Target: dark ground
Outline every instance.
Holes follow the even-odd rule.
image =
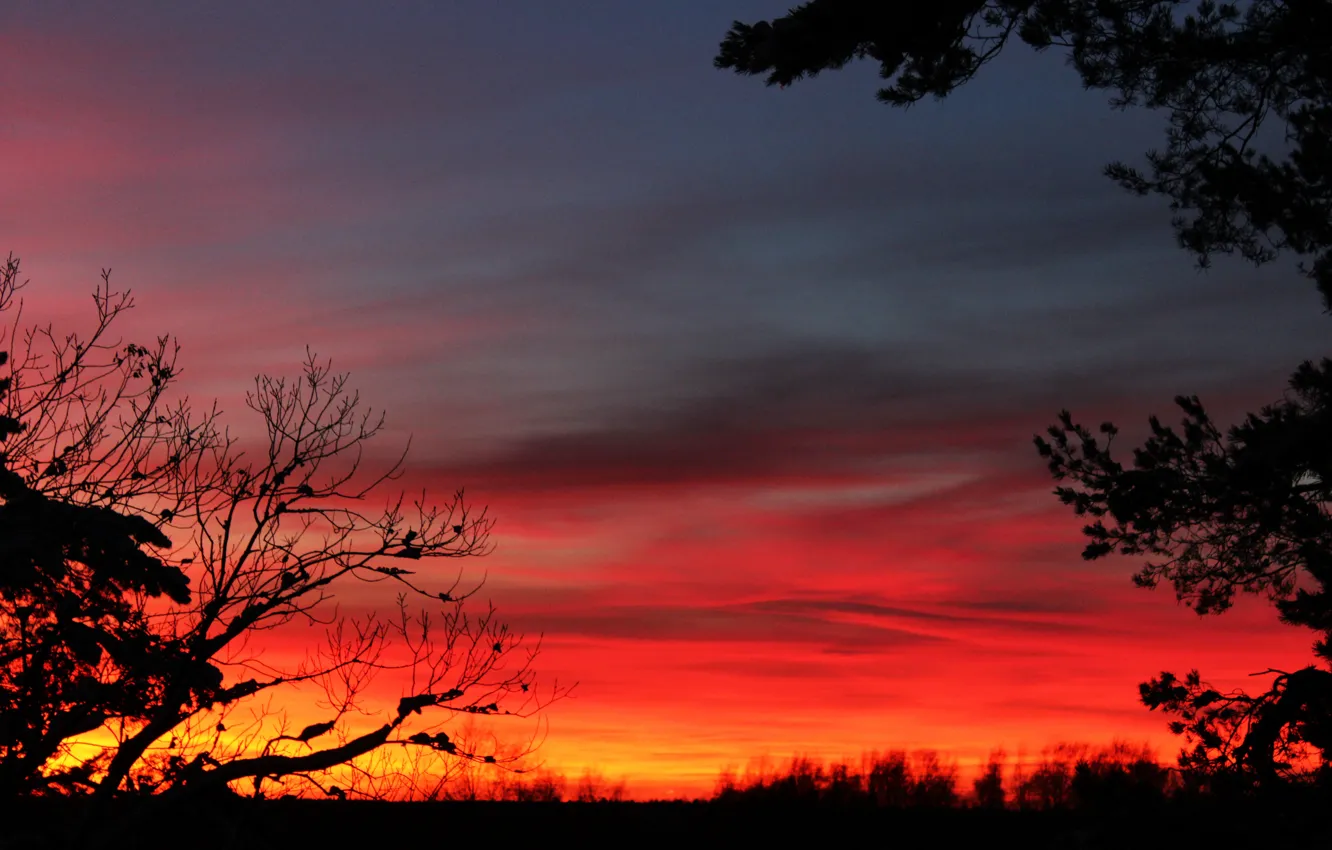
[[[800,805],[688,803],[391,803],[285,800],[260,802],[237,799],[190,805],[158,801],[96,814],[84,805],[30,800],[10,807],[0,827],[0,848],[76,847],[213,848],[340,848],[443,848],[458,844],[502,848],[513,846],[670,846],[773,845],[1005,848],[1197,848],[1230,847],[1332,848],[1332,819],[1323,807],[1301,809],[1172,804],[1164,809],[1087,812],[1000,812],[972,810],[882,810]]]

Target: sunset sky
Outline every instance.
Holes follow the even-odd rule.
[[[1135,590],[1128,559],[1082,562],[1079,521],[1059,505],[1030,439],[1066,407],[1090,424],[1114,418],[1131,445],[1153,412],[1175,421],[1171,398],[1195,392],[1225,420],[1278,397],[1297,362],[1326,355],[1326,321],[1312,285],[1283,264],[1257,270],[1226,258],[1204,274],[1175,246],[1163,202],[1129,196],[1099,172],[1163,142],[1159,115],[1113,111],[1053,55],[1019,46],[950,100],[897,111],[874,102],[875,69],[861,66],[781,90],[711,68],[729,22],[780,15],[786,0],[458,0],[394,2],[6,3],[0,20],[0,248],[23,258],[29,318],[80,328],[100,268],[137,295],[126,335],[176,334],[184,345],[182,388],[197,399],[217,398],[241,434],[251,421],[239,400],[257,372],[294,373],[307,345],[351,373],[366,400],[389,413],[385,456],[412,438],[407,486],[466,492],[496,518],[494,554],[468,565],[508,621],[545,639],[539,671],[580,686],[548,711],[547,766],[627,776],[638,795],[707,793],[718,770],[763,755],[852,755],[875,747],[940,748],[967,764],[996,746],[1032,752],[1058,740],[1147,740],[1174,756],[1164,719],[1138,705],[1136,683],[1162,670],[1198,667],[1218,684],[1240,685],[1256,670],[1304,665],[1313,636],[1283,626],[1257,602],[1205,621],[1176,604],[1170,590]]]

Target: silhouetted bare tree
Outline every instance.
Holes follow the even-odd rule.
[[[4,340],[20,349],[5,376],[0,518],[6,572],[0,580],[0,793],[125,793],[219,791],[244,780],[257,796],[267,783],[339,796],[384,786],[364,781],[390,748],[499,765],[511,758],[461,748],[442,726],[451,715],[530,715],[563,692],[557,686],[538,699],[530,664],[537,651],[487,610],[476,615],[463,606],[477,588],[431,580],[423,565],[486,553],[491,521],[457,495],[440,505],[383,492],[402,473],[402,455],[372,473],[365,468],[367,444],[381,432],[383,417],[366,409],[342,376],[310,354],[297,380],[259,377],[246,403],[264,425],[259,450],[244,446],[222,427],[216,407],[200,415],[184,401],[168,405],[165,392],[177,376],[174,341],[163,337],[152,348],[110,341],[110,326],[133,302],[112,289],[106,272],[95,296],[98,322],[90,335],[59,337],[47,328]],[[355,582],[391,582],[400,589],[394,614],[338,619],[330,604],[337,590]],[[298,663],[280,663],[252,641],[262,634],[322,623],[325,640]],[[297,730],[271,705],[302,686],[319,688],[323,716]],[[366,687],[384,670],[399,678],[397,703],[376,711]],[[18,317],[19,264],[11,259],[0,282],[0,309]]]
[[[146,461],[171,441],[180,442],[190,431],[176,411],[162,409],[161,393],[174,374],[174,346],[162,339],[152,348],[107,343],[108,328],[129,303],[103,283],[94,295],[97,322],[87,338],[57,337],[49,327],[18,333],[21,314],[19,264],[11,255],[0,272],[0,315],[13,318],[0,359],[0,441],[0,634],[0,794],[33,793],[87,781],[89,771],[69,761],[71,741],[119,717],[140,717],[154,706],[164,685],[164,671],[180,660],[179,647],[156,632],[144,601],[164,596],[181,605],[189,600],[187,576],[141,548],[170,544],[157,522],[140,512],[116,510],[131,501],[168,500],[174,488],[160,463]]]

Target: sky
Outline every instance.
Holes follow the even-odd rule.
[[[1225,258],[1204,274],[1175,245],[1163,202],[1130,196],[1100,174],[1111,160],[1134,162],[1163,139],[1159,114],[1114,111],[1054,55],[1014,47],[954,97],[897,111],[875,102],[876,69],[858,66],[781,90],[713,69],[711,57],[732,19],[757,20],[786,10],[773,0],[470,0],[366,3],[286,1],[217,4],[9,2],[0,14],[0,249],[22,257],[29,317],[79,327],[101,268],[136,295],[126,335],[172,333],[183,343],[181,387],[196,399],[216,399],[244,434],[243,394],[257,373],[294,374],[307,346],[332,360],[389,419],[384,451],[412,442],[404,486],[465,492],[496,519],[493,553],[467,567],[511,624],[544,637],[538,671],[579,687],[545,713],[542,758],[553,769],[624,775],[639,796],[707,793],[718,771],[766,755],[854,756],[868,749],[937,748],[970,765],[997,747],[1031,753],[1058,741],[1144,740],[1173,755],[1164,719],[1137,704],[1137,683],[1161,671],[1198,667],[1218,684],[1242,685],[1255,670],[1304,665],[1311,641],[1256,602],[1205,620],[1176,604],[1172,592],[1134,589],[1129,559],[1081,560],[1079,521],[1058,504],[1030,440],[1067,407],[1088,423],[1114,418],[1130,446],[1153,412],[1173,421],[1172,397],[1196,393],[1225,421],[1279,396],[1295,364],[1325,354],[1324,319],[1314,288],[1283,263],[1259,269]]]

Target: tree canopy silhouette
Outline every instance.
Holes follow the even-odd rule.
[[[1084,558],[1090,560],[1116,553],[1149,559],[1133,579],[1142,587],[1155,587],[1162,579],[1172,585],[1179,599],[1201,615],[1225,611],[1238,593],[1259,594],[1273,602],[1283,622],[1315,631],[1314,653],[1326,665],[1332,662],[1332,516],[1332,360],[1303,364],[1292,377],[1287,399],[1264,408],[1223,434],[1195,396],[1175,399],[1185,415],[1178,430],[1151,418],[1152,436],[1134,454],[1128,469],[1111,452],[1117,428],[1106,422],[1095,435],[1066,412],[1035,444],[1056,480],[1072,482],[1055,490],[1060,499],[1089,521]],[[1325,765],[1332,754],[1332,673],[1312,666],[1293,672],[1280,672],[1267,694],[1219,693],[1193,672],[1182,681],[1169,672],[1140,686],[1144,704],[1181,716],[1172,726],[1193,744],[1183,756],[1184,764],[1203,773],[1240,770],[1270,784]]]
[[[1087,88],[1109,92],[1115,107],[1142,106],[1165,111],[1170,116],[1164,149],[1148,153],[1146,171],[1115,162],[1105,169],[1109,176],[1136,193],[1159,193],[1171,201],[1179,243],[1206,265],[1213,254],[1237,252],[1254,263],[1266,263],[1286,250],[1307,261],[1302,267],[1332,308],[1332,56],[1332,5],[1323,0],[1252,0],[1235,4],[1205,0],[939,0],[927,3],[892,3],[881,0],[808,0],[771,21],[735,22],[721,44],[714,65],[746,75],[764,75],[767,84],[783,86],[864,59],[878,62],[884,84],[877,97],[886,104],[906,107],[928,96],[944,97],[973,78],[1015,38],[1039,50],[1062,49]]]
[[[492,522],[457,495],[440,506],[382,491],[402,471],[402,456],[375,472],[365,470],[366,446],[382,428],[383,417],[365,410],[346,379],[310,355],[297,381],[261,376],[246,401],[263,424],[258,450],[229,435],[216,407],[201,412],[166,397],[177,377],[175,342],[165,336],[149,347],[111,340],[111,327],[133,301],[111,288],[108,271],[94,296],[97,321],[88,336],[58,336],[48,326],[21,333],[20,266],[11,256],[0,275],[0,314],[13,318],[0,361],[0,633],[0,795],[89,794],[103,798],[129,794],[217,792],[245,779],[256,796],[269,787],[336,795],[382,793],[389,747],[491,764],[521,757],[473,751],[451,739],[442,722],[454,715],[530,715],[563,691],[538,698],[530,665],[537,651],[487,610],[475,615],[463,607],[477,588],[429,581],[428,563],[485,554]],[[354,581],[394,583],[399,590],[394,614],[339,619],[328,604],[337,590]],[[258,634],[301,624],[325,626],[323,640],[298,663],[281,663],[250,643]],[[296,732],[278,706],[299,687],[315,687],[322,716]],[[377,710],[366,691],[373,677],[387,671],[399,675],[399,701]]]
[[[1118,162],[1105,172],[1131,191],[1168,197],[1178,239],[1205,267],[1215,253],[1236,253],[1260,265],[1289,250],[1332,309],[1332,41],[1332,4],[1322,0],[1252,0],[1241,4],[1200,0],[951,0],[932,3],[889,3],[876,0],[809,0],[775,20],[734,24],[722,43],[714,64],[782,86],[864,58],[880,63],[882,102],[905,108],[930,94],[941,99],[976,76],[1014,37],[1039,50],[1062,49],[1087,88],[1110,92],[1113,106],[1164,110],[1169,118],[1165,149],[1148,153],[1146,173]],[[1303,364],[1292,377],[1288,395],[1223,434],[1195,396],[1175,399],[1185,416],[1178,431],[1151,419],[1152,435],[1125,466],[1110,451],[1117,429],[1108,422],[1095,435],[1066,412],[1035,444],[1058,482],[1057,496],[1089,521],[1084,558],[1093,559],[1116,553],[1149,559],[1134,579],[1146,588],[1165,580],[1199,615],[1225,611],[1237,593],[1261,594],[1273,602],[1282,621],[1316,632],[1315,655],[1326,668],[1332,659],[1332,361]],[[1198,774],[1268,784],[1326,774],[1332,755],[1332,671],[1313,666],[1290,672],[1278,671],[1266,693],[1217,692],[1194,671],[1181,679],[1167,672],[1139,687],[1144,704],[1177,716],[1170,727],[1189,741],[1180,762]]]

